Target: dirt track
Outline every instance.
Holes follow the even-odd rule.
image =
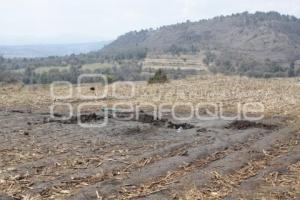
[[[123,121],[111,119],[105,128],[82,128],[75,123],[62,123],[49,120],[49,114],[6,112],[0,112],[0,191],[18,199],[34,197],[38,199],[186,199],[192,199],[193,194],[188,197],[184,196],[192,187],[201,188],[200,193],[204,199],[215,199],[247,197],[247,199],[255,198],[260,188],[264,183],[265,178],[270,172],[279,171],[281,175],[289,175],[288,167],[300,161],[300,141],[299,134],[291,127],[284,126],[284,118],[278,118],[257,123],[224,121],[220,120],[205,122],[194,120],[187,122],[190,126],[186,129],[178,131],[175,123],[167,125],[146,121]],[[279,195],[286,195],[286,191],[274,190]],[[294,194],[290,199],[296,199],[299,194]]]

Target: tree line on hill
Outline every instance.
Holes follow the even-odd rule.
[[[161,70],[149,69],[143,70],[142,64],[137,60],[125,60],[118,62],[118,65],[114,65],[111,67],[102,68],[98,68],[93,70],[83,68],[82,65],[71,65],[62,69],[58,67],[52,67],[47,69],[40,72],[36,71],[36,67],[27,66],[23,71],[4,70],[3,66],[0,65],[0,83],[14,83],[18,82],[26,84],[50,84],[56,81],[67,81],[76,84],[80,75],[85,74],[101,74],[106,75],[109,83],[117,81],[147,81],[153,79],[153,83],[154,83],[161,79],[160,75],[164,76],[164,80],[171,79],[181,79],[187,76],[197,74],[197,71],[193,70],[169,69]],[[88,83],[93,82],[99,81],[95,79],[85,79],[84,81]],[[158,71],[159,75],[153,75]]]
[[[131,79],[131,76],[136,76],[137,61],[146,58],[146,53],[145,49],[140,51],[134,51],[108,55],[109,54],[102,54],[99,52],[92,52],[85,54],[73,55],[58,57],[60,56],[53,56],[42,58],[5,58],[0,55],[0,82],[11,83],[19,81],[22,81],[27,84],[30,83],[48,83],[54,80],[64,80],[74,82],[74,76],[79,73],[98,73],[99,71],[82,70],[81,66],[85,64],[102,63],[128,63],[132,67],[121,67],[121,72],[117,70],[113,69],[113,73],[117,78],[121,76],[120,74],[124,74],[128,75],[127,79]],[[48,71],[50,72],[36,73],[35,69],[41,67],[53,68]],[[70,69],[61,71],[56,68],[59,67],[66,67],[71,65]],[[128,71],[132,71],[133,75],[128,74]],[[134,78],[138,80],[140,78]]]
[[[282,64],[266,59],[264,63],[259,63],[255,61],[246,61],[240,60],[239,62],[235,62],[229,59],[224,58],[219,59],[215,54],[209,51],[210,52],[206,52],[203,62],[208,65],[209,70],[213,73],[220,73],[230,75],[228,74],[243,75],[250,77],[262,78],[283,77],[291,77],[300,76],[300,68],[295,68],[295,61],[291,61],[288,65],[286,64]]]
[[[155,76],[151,78],[151,77],[156,71],[151,69],[143,70],[142,64],[137,60],[128,60],[126,61],[120,61],[118,66],[116,65],[110,68],[101,68],[93,70],[85,69],[82,68],[81,62],[73,62],[72,65],[63,69],[54,66],[41,72],[36,72],[37,67],[27,66],[22,71],[14,70],[8,70],[0,64],[0,82],[7,83],[23,82],[25,84],[48,84],[54,81],[68,81],[75,84],[79,75],[83,74],[105,74],[108,78],[109,82],[120,81],[135,81],[150,80],[149,82],[156,82]],[[217,56],[210,52],[207,52],[203,62],[209,66],[208,69],[213,73],[244,75],[251,77],[263,78],[280,77],[289,77],[300,76],[300,68],[295,68],[295,63],[292,61],[288,67],[283,67],[277,63],[267,60],[264,66],[254,62],[241,62],[239,67],[235,67],[231,60],[221,60],[217,58]],[[163,69],[170,79],[177,79],[184,78],[189,75],[195,75],[200,72],[193,70],[167,69]],[[159,77],[162,74],[158,74]]]

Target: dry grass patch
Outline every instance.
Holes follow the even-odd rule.
[[[127,103],[129,102],[135,105],[141,105],[149,103],[153,103],[158,105],[163,103],[172,104],[176,102],[189,103],[196,105],[200,103],[217,103],[221,104],[225,110],[236,112],[238,103],[242,103],[261,102],[265,107],[265,111],[266,115],[271,116],[277,115],[284,116],[297,116],[300,112],[300,79],[296,78],[258,79],[234,76],[210,75],[191,77],[184,80],[171,81],[170,83],[149,85],[143,82],[135,83],[135,92],[133,97],[129,99],[117,99],[113,94],[113,85],[108,86],[108,94],[106,98],[98,101],[111,105],[113,103]],[[50,98],[50,86],[25,86],[18,85],[14,86],[4,86],[0,88],[0,107],[10,109],[17,107],[25,107],[33,110],[44,108],[52,104],[55,100]],[[96,85],[96,92],[89,90],[96,84],[88,84],[80,87],[84,94],[93,96],[100,95],[103,89],[100,85]],[[132,89],[126,85],[118,84],[116,92],[119,96],[129,97]],[[73,95],[72,99],[64,100],[75,104],[79,102],[88,101],[80,98],[78,92],[78,87],[73,86]],[[68,94],[67,87],[60,86],[54,89],[56,94],[64,95]]]

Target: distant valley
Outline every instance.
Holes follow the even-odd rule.
[[[64,56],[74,54],[88,53],[88,52],[101,50],[103,47],[109,43],[109,41],[105,41],[101,42],[85,43],[63,44],[53,44],[45,45],[47,44],[39,45],[25,45],[5,46],[1,46],[0,44],[0,55],[7,58],[34,58],[38,57],[59,56]]]

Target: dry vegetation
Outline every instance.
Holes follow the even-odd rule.
[[[218,75],[218,76],[207,75],[207,76],[192,77],[185,80],[175,81],[161,85],[148,85],[145,83],[136,83],[135,96],[129,101],[137,105],[141,105],[149,103],[153,103],[158,105],[162,103],[189,102],[193,104],[213,102],[223,104],[226,111],[235,112],[236,108],[236,103],[260,102],[264,104],[266,117],[269,118],[283,117],[288,126],[296,127],[299,135],[299,131],[298,126],[300,122],[300,79],[296,78],[286,79],[253,79],[245,77],[239,77],[235,76],[231,77]],[[279,166],[282,168],[276,168],[276,161],[286,154],[299,153],[299,137],[295,139],[286,141],[278,141],[269,151],[264,151],[264,155],[258,159],[252,159],[245,165],[239,169],[226,174],[216,171],[210,173],[211,180],[201,188],[186,188],[186,194],[174,194],[174,197],[186,200],[199,199],[222,199],[226,197],[237,199],[297,199],[300,195],[300,163],[298,162],[290,166]],[[43,111],[47,112],[49,106],[57,99],[50,99],[49,86],[27,86],[15,85],[13,86],[3,86],[0,90],[0,108],[10,110],[23,109],[25,108],[33,112]],[[208,163],[226,156],[230,150],[219,152],[196,162],[169,172],[160,179],[153,182],[149,182],[132,189],[123,188],[121,199],[134,199],[138,197],[142,197],[163,191],[165,187],[175,182],[177,178],[195,170]],[[257,183],[256,191],[257,195],[249,197],[247,193],[243,194],[247,189],[236,191],[236,188],[240,187],[242,182],[247,181],[256,183],[255,177],[260,176],[264,181]],[[141,168],[153,162],[162,159],[158,157],[144,160],[140,160],[126,168],[126,173],[132,167]],[[85,85],[80,88],[86,94],[93,95],[97,95],[102,86],[94,85]],[[109,86],[109,94],[107,98],[98,101],[104,102],[110,105],[116,102],[128,102],[128,100],[118,100],[112,94],[112,86]],[[78,98],[77,87],[73,86],[74,98],[60,101],[72,102],[74,105],[85,100]],[[117,93],[123,96],[127,96],[131,88],[124,85],[117,87]],[[69,196],[70,191],[62,188],[55,188],[59,197]],[[6,188],[9,194],[14,194],[14,190],[23,190],[17,186],[13,186],[14,181],[9,189]],[[66,87],[58,87],[55,94],[66,95]],[[267,166],[272,166],[271,171],[263,171]],[[81,184],[88,184],[92,180],[86,180],[88,183],[84,182],[75,187],[79,188]],[[91,91],[89,87],[96,87],[96,91]],[[94,182],[104,179],[102,177],[99,179],[95,178]],[[287,173],[280,173],[283,169]]]
[[[223,103],[224,109],[233,111],[237,110],[237,103],[261,102],[265,107],[265,113],[270,116],[278,115],[283,116],[290,116],[297,117],[300,110],[300,95],[299,91],[300,87],[300,78],[295,78],[257,79],[244,77],[232,76],[231,77],[219,75],[216,76],[208,75],[206,76],[191,77],[185,80],[174,81],[161,85],[159,84],[149,85],[143,82],[135,84],[135,90],[134,97],[129,100],[136,105],[151,103],[159,104],[180,102],[181,103],[191,103],[196,106],[199,103]],[[49,86],[31,86],[16,85],[12,86],[5,86],[1,88],[0,101],[1,108],[14,109],[19,106],[22,107],[26,106],[32,110],[41,109],[51,105],[54,99],[51,99]],[[83,85],[81,88],[83,94],[93,96],[102,95],[101,91],[102,87],[96,84],[96,92],[90,91],[91,85]],[[132,87],[122,84],[117,84],[115,93],[121,96],[128,97]],[[108,89],[108,97],[97,102],[104,102],[109,104],[115,102],[127,102],[129,101],[119,100],[112,95],[112,86],[110,85]],[[72,102],[82,101],[79,97],[78,87],[73,86],[73,98],[65,101]],[[55,94],[65,96],[68,92],[68,87],[55,87]]]

